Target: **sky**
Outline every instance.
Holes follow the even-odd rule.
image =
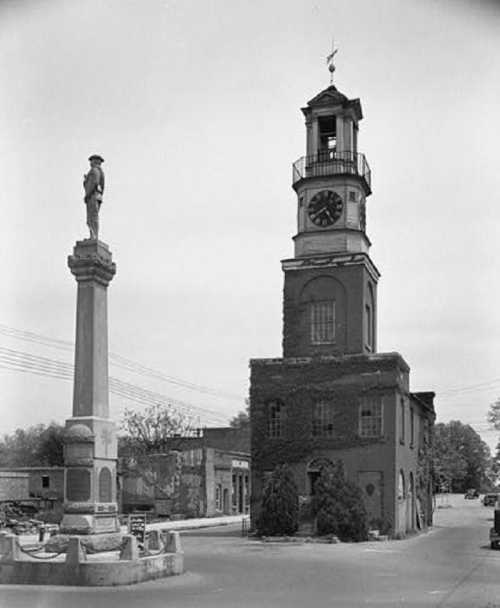
[[[245,407],[249,381],[249,358],[281,356],[283,278],[279,261],[293,256],[297,199],[291,187],[291,164],[305,153],[305,127],[300,108],[330,83],[325,61],[333,36],[337,47],[335,85],[350,98],[360,98],[364,116],[360,126],[359,148],[371,164],[373,193],[367,204],[367,231],[372,242],[371,257],[381,273],[378,292],[378,351],[399,351],[411,367],[411,391],[435,390],[438,421],[458,419],[471,424],[493,448],[498,437],[485,425],[488,406],[500,396],[500,291],[498,257],[500,170],[497,147],[500,121],[500,3],[480,0],[358,0],[354,11],[352,0],[85,0],[0,0],[0,155],[2,182],[0,341],[0,433],[38,423],[63,422],[71,413],[76,284],[66,264],[75,241],[87,237],[82,182],[89,154],[100,153],[105,158],[106,189],[100,215],[100,238],[110,246],[118,271],[108,290],[109,314],[110,372],[116,390],[110,396],[111,415],[119,420],[124,408],[139,408],[162,399],[190,412],[200,425],[221,425]]]

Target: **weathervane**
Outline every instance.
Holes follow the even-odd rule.
[[[326,61],[328,68],[330,72],[330,83],[332,86],[333,82],[333,74],[335,70],[335,67],[333,59],[338,50],[334,48],[334,41],[332,37],[332,51],[327,57]]]

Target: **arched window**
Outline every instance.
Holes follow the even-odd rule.
[[[268,436],[271,438],[278,438],[283,436],[284,432],[285,405],[279,400],[268,402]]]

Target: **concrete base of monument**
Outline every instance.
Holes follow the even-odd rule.
[[[120,525],[116,514],[95,514],[73,513],[65,513],[61,522],[60,529],[62,534],[91,535],[96,535],[110,533],[115,533],[120,531]]]
[[[135,536],[124,536],[119,551],[93,553],[87,550],[82,543],[82,537],[70,536],[65,552],[48,553],[46,547],[41,550],[29,550],[21,546],[17,536],[0,532],[0,584],[53,585],[82,586],[112,586],[136,584],[144,581],[182,574],[184,570],[184,557],[178,532],[168,532],[162,536],[153,534],[145,548],[140,551]]]
[[[45,542],[44,547],[45,551],[57,553],[66,552],[70,539],[76,536],[80,539],[81,545],[90,553],[115,551],[119,550],[122,544],[124,536],[120,531],[115,533],[75,535],[76,534],[59,534],[52,536]]]

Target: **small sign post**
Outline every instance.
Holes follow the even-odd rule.
[[[146,532],[146,513],[131,513],[128,517],[128,532],[136,537],[138,543],[144,545]]]

